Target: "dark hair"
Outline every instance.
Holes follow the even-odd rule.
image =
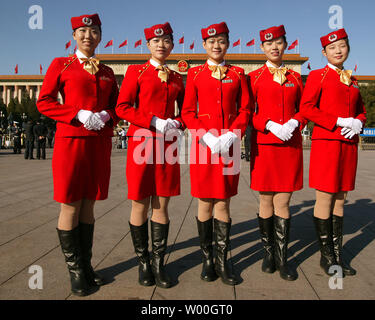
[[[218,34],[214,36],[211,37],[214,37],[220,35],[224,35],[226,37],[228,44],[230,43],[229,36],[229,34],[227,33],[221,33],[219,34]],[[207,38],[202,41],[206,42],[207,39],[212,38],[210,37]]]
[[[282,35],[284,36],[280,36],[282,37],[284,42],[287,43],[287,40],[285,35]],[[267,41],[262,41],[262,44],[265,42]],[[270,41],[271,41],[275,39],[271,39]],[[276,37],[276,39],[277,39],[277,38]]]
[[[171,40],[173,45],[174,45],[174,41],[173,34],[168,34],[168,36],[169,36]],[[146,41],[148,44],[150,40],[154,38],[152,38]]]
[[[341,40],[345,40],[346,43],[348,47],[348,53],[350,53],[350,46],[348,37],[345,38],[339,39]],[[325,51],[326,51],[326,48],[329,44],[322,49]]]

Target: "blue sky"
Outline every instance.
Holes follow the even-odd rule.
[[[254,0],[134,0],[73,0],[58,1],[54,0],[7,0],[1,2],[0,21],[0,37],[2,45],[0,64],[0,74],[14,74],[14,65],[19,64],[19,74],[39,74],[39,65],[42,64],[44,73],[54,57],[67,55],[64,44],[72,39],[70,17],[88,13],[99,13],[102,22],[103,36],[99,49],[101,53],[112,53],[112,47],[103,49],[108,40],[114,39],[114,53],[125,53],[125,48],[117,48],[121,42],[128,38],[128,53],[140,53],[140,48],[134,48],[134,42],[144,37],[143,29],[152,25],[169,21],[174,31],[175,41],[175,53],[182,52],[182,45],[178,44],[178,39],[184,35],[185,39],[185,53],[191,52],[188,46],[195,38],[195,53],[204,52],[201,43],[200,29],[214,23],[226,21],[230,30],[231,43],[241,38],[242,42],[241,52],[253,53],[253,47],[246,47],[245,43],[254,38],[256,42],[256,52],[259,53],[259,30],[276,25],[284,24],[289,44],[298,38],[300,42],[300,56],[309,57],[312,69],[324,67],[326,61],[321,53],[320,36],[331,32],[328,23],[332,15],[328,11],[332,5],[339,5],[343,10],[343,24],[349,35],[351,50],[349,58],[345,64],[345,68],[352,69],[358,64],[357,75],[375,75],[375,65],[373,61],[375,46],[373,33],[374,27],[373,13],[375,12],[375,0],[309,0],[285,0],[281,1],[271,0],[266,1]],[[32,15],[27,12],[32,5],[39,5],[43,10],[43,30],[33,30],[29,28],[29,20]],[[228,53],[239,53],[239,47],[231,47]],[[302,68],[302,74],[308,73],[307,62]],[[294,49],[286,52],[294,53]],[[143,53],[147,50],[144,46]]]

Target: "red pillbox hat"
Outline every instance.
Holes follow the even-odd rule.
[[[321,43],[323,48],[331,43],[332,43],[341,39],[345,38],[349,37],[348,36],[344,28],[343,28],[332,32],[320,38]]]
[[[155,37],[172,34],[174,32],[173,31],[169,23],[167,22],[163,24],[158,24],[153,26],[149,28],[145,28],[144,31],[145,37],[147,41]]]
[[[285,28],[284,30],[284,25],[279,25],[281,26],[274,26],[260,31],[260,38],[261,42],[268,41],[278,38],[285,35],[286,33]]]
[[[213,24],[206,28],[201,29],[202,39],[204,40],[210,37],[223,33],[229,33],[229,30],[225,22],[222,22],[218,24]]]
[[[101,26],[101,22],[98,14],[93,14],[91,15],[82,15],[78,17],[72,17],[71,19],[72,29],[74,30],[78,28],[83,27],[95,25]]]

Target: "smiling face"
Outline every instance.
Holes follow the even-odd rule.
[[[323,55],[327,58],[328,62],[337,67],[341,69],[342,69],[344,63],[348,57],[349,53],[349,47],[347,42],[344,38],[340,40],[336,41],[326,46],[322,51]]]
[[[260,46],[261,50],[263,51],[266,56],[267,60],[274,64],[274,65],[279,66],[282,64],[282,58],[285,50],[287,46],[287,42],[286,42],[284,37],[280,37],[269,41],[264,41]]]
[[[151,54],[152,58],[160,64],[162,65],[165,64],[165,60],[170,54],[173,49],[174,46],[173,41],[170,35],[165,35],[163,36],[155,37],[147,41],[147,46]]]
[[[213,62],[217,64],[223,63],[224,59],[224,58],[229,46],[229,42],[228,37],[226,34],[220,34],[215,36],[207,38],[204,42],[203,40],[203,46],[207,53],[209,59]]]
[[[99,27],[100,26],[95,25],[94,26],[86,27],[81,27],[74,30],[73,35],[74,40],[76,40],[77,44],[77,48],[84,54],[88,57],[89,57],[93,56],[96,48],[100,42],[101,40],[101,31]]]

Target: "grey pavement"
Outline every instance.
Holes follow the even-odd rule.
[[[232,220],[230,261],[234,271],[241,280],[237,286],[224,285],[220,280],[209,283],[200,280],[201,258],[195,220],[198,201],[190,196],[189,166],[185,164],[181,166],[181,196],[171,198],[169,210],[171,222],[168,242],[167,267],[175,282],[173,288],[143,287],[137,284],[137,263],[131,241],[128,223],[131,204],[126,197],[127,185],[125,175],[126,150],[112,149],[112,171],[109,196],[107,200],[97,202],[95,212],[96,221],[92,264],[97,272],[109,279],[109,283],[87,297],[79,298],[70,294],[69,276],[59,244],[56,231],[59,208],[59,204],[53,201],[53,194],[51,164],[52,150],[48,149],[47,160],[24,160],[22,155],[14,155],[8,150],[0,150],[0,300],[39,299],[92,299],[109,300],[113,299],[178,300],[234,300],[309,299],[313,300],[350,299],[375,300],[375,187],[375,151],[360,151],[356,189],[349,194],[345,210],[344,235],[344,256],[358,272],[356,276],[343,278],[341,289],[330,289],[328,276],[324,274],[319,265],[320,256],[312,219],[314,200],[314,190],[308,188],[308,173],[309,151],[304,150],[304,189],[294,193],[291,204],[292,224],[289,248],[289,261],[298,271],[298,279],[292,283],[282,280],[277,272],[270,275],[261,272],[261,264],[263,255],[257,223],[258,194],[249,189],[249,163],[242,160],[239,193],[231,200],[231,212]],[[30,289],[30,284],[33,273],[29,267],[39,265],[43,273],[43,289]],[[333,284],[340,285],[336,280]]]

